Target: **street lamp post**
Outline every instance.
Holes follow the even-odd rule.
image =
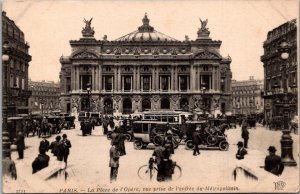
[[[203,81],[203,83],[201,83],[201,90],[203,95],[202,102],[202,107],[204,116],[206,117],[206,96],[205,98],[206,91],[206,85]]]
[[[90,99],[91,89],[91,85],[89,82],[86,86],[87,93],[88,97],[88,116],[90,112]]]
[[[286,61],[289,57],[290,48],[288,43],[284,41],[283,41],[278,49],[281,55],[281,58],[284,62],[282,64],[283,90],[284,88],[283,107],[283,114],[284,126],[282,132],[283,133],[280,141],[281,143],[281,157],[282,163],[286,166],[296,166],[297,164],[294,159],[293,156],[293,142],[292,138],[290,134],[289,123],[289,110],[290,112],[289,102],[288,98],[287,77],[286,73],[287,67]]]
[[[3,110],[2,114],[3,118],[2,139],[2,158],[11,157],[11,151],[10,147],[11,145],[9,136],[7,120],[8,114],[8,81],[8,76],[7,71],[9,60],[10,60],[9,53],[10,47],[9,49],[9,44],[6,40],[3,44],[2,51],[3,72],[4,72],[2,77],[4,85],[3,90]]]

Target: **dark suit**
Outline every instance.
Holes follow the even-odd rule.
[[[242,127],[242,134],[241,135],[244,140],[244,147],[247,148],[248,146],[249,132],[247,128],[248,127]]]
[[[48,155],[44,154],[39,154],[35,159],[32,164],[33,172],[34,173],[35,173],[40,170],[46,167],[48,167],[49,162],[50,158]]]
[[[155,157],[157,164],[158,170],[157,177],[157,181],[164,181],[165,174],[164,169],[164,164],[163,164],[165,148],[161,146],[157,147],[156,147],[153,153],[154,158]]]
[[[49,150],[49,146],[50,144],[48,140],[44,139],[40,142],[39,149],[40,151],[45,153],[46,152]]]
[[[200,142],[201,144],[201,140],[200,135],[198,131],[194,131],[192,137],[193,145],[194,143],[194,148],[193,155],[200,154],[199,147]]]
[[[278,176],[281,175],[284,169],[284,167],[281,161],[281,158],[278,156],[274,154],[270,155],[265,158],[265,165],[264,169],[267,171],[271,172],[273,174]]]
[[[70,148],[73,146],[71,146],[71,142],[67,139],[63,139],[62,141],[61,139],[61,145],[63,149],[62,150],[62,156],[65,163],[67,163],[68,156],[70,152]]]
[[[16,140],[17,149],[19,157],[19,159],[23,159],[24,157],[25,142],[25,138],[23,134],[24,133],[18,133]]]

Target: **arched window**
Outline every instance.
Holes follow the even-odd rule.
[[[151,102],[148,98],[144,98],[146,99],[143,99],[142,104],[142,111],[150,110],[151,108]]]
[[[170,109],[170,101],[166,98],[165,98],[161,100],[161,109]]]

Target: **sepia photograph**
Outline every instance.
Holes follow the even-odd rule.
[[[254,193],[299,193],[299,107],[298,88],[299,84],[298,49],[299,2],[295,0],[140,0],[3,0],[1,4],[2,12],[2,85],[1,89],[2,123],[2,193]]]

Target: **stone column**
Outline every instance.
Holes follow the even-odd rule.
[[[133,67],[133,76],[132,74],[133,78],[133,88],[130,88],[135,91],[136,89],[137,80],[136,73],[136,68],[138,67],[134,66]]]
[[[190,88],[193,92],[194,90],[194,81],[195,83],[194,76],[194,66],[195,65],[191,64],[190,69]]]
[[[103,80],[102,71],[102,65],[99,65],[98,70],[99,74],[98,75],[99,83],[98,88],[101,93],[102,87],[102,78]]]
[[[174,67],[175,71],[175,81],[174,86],[175,84],[174,89],[176,91],[178,91],[178,66],[177,65]]]
[[[156,81],[155,77],[156,75],[155,70],[155,66],[152,66],[152,86],[151,91],[152,91],[156,90]]]
[[[172,92],[174,89],[174,68],[172,64],[171,67],[171,74],[170,83],[171,81],[170,86],[171,86],[170,89]]]
[[[80,84],[79,86],[80,82],[80,66],[76,66],[76,90],[79,90],[80,88]]]
[[[215,86],[215,68],[213,64],[212,77],[212,88],[215,92],[216,88],[215,90],[216,87]]]
[[[113,89],[114,91],[117,87],[117,82],[118,84],[117,80],[118,82],[117,71],[117,65],[114,65],[114,76],[113,87],[114,85]]]
[[[75,87],[75,67],[73,64],[71,67],[71,91],[76,90]]]
[[[140,91],[140,66],[137,66],[137,81],[136,90],[139,91]]]

